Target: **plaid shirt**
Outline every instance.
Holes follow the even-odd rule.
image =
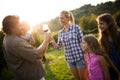
[[[68,32],[65,32],[63,27],[62,31],[61,29],[58,35],[58,49],[59,49],[63,46],[64,46],[65,56],[67,62],[74,62],[82,60],[84,60],[83,53],[80,43],[81,43],[83,34],[79,26],[77,25],[70,25],[69,30]]]

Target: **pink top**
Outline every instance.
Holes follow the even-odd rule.
[[[103,72],[101,67],[99,59],[99,55],[93,53],[91,57],[90,57],[89,53],[86,53],[85,55],[85,59],[87,63],[88,67],[88,80],[104,80]]]

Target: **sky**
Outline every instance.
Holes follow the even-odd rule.
[[[41,23],[45,21],[48,21],[55,18],[55,17],[59,16],[59,13],[63,10],[69,10],[67,11],[72,10],[78,8],[79,8],[84,5],[86,4],[90,4],[95,5],[99,4],[103,2],[103,3],[109,1],[116,1],[114,0],[0,0],[0,26],[2,26],[2,21],[5,16],[10,15],[16,15],[20,16],[21,20],[24,20],[30,23],[31,26],[32,24],[32,26],[36,24]]]

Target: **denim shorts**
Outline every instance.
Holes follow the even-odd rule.
[[[73,62],[67,62],[68,66],[68,68],[84,68],[85,66],[85,61],[83,60],[79,61]]]
[[[45,78],[43,77],[39,80],[45,80]]]

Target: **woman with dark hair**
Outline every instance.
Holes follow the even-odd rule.
[[[120,33],[117,29],[117,26],[114,20],[110,14],[109,13],[106,13],[99,15],[96,20],[98,25],[99,33],[98,38],[99,36],[99,41],[101,48],[106,52],[104,53],[108,53],[108,55],[112,61],[115,66],[116,66],[119,71],[120,71]],[[118,80],[118,76],[117,73],[113,70],[114,69],[110,67],[109,69],[110,73],[111,80]]]

